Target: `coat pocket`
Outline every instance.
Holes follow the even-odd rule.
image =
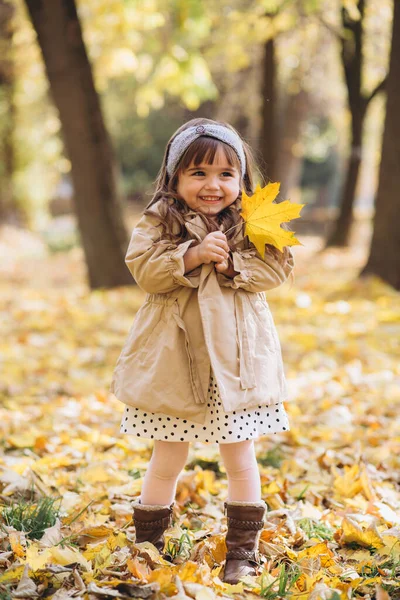
[[[144,360],[149,349],[153,346],[165,325],[164,306],[161,305],[145,302],[136,314],[132,325],[129,331],[126,341],[122,350],[117,364],[127,361],[137,360],[140,361]]]
[[[149,306],[151,313],[150,320],[146,326],[147,333],[145,341],[140,346],[138,350],[138,360],[142,362],[146,360],[151,351],[158,348],[163,345],[164,338],[167,334],[168,327],[171,323],[172,315],[172,307],[165,304],[150,302]]]
[[[181,329],[185,337],[185,350],[187,355],[189,368],[190,380],[191,386],[196,404],[203,404],[205,401],[204,396],[201,390],[201,385],[198,370],[192,349],[186,325],[180,316],[179,311],[178,304],[176,304],[173,316],[177,326]]]
[[[129,370],[132,376],[134,369],[139,375],[145,371],[151,376],[151,382],[154,390],[164,390],[166,399],[171,398],[171,388],[177,396],[176,402],[192,403],[191,395],[186,392],[183,399],[179,397],[179,388],[181,387],[186,390],[192,390],[194,399],[196,404],[204,404],[205,399],[194,354],[186,325],[180,315],[179,306],[177,299],[171,299],[169,304],[150,301],[154,314],[158,314],[158,320],[153,330],[135,358],[135,365],[129,360]],[[167,412],[160,407],[157,412]]]

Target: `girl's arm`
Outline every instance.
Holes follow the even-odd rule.
[[[277,287],[286,281],[294,267],[294,258],[289,246],[287,249],[290,254],[284,267],[266,250],[263,260],[254,245],[250,241],[251,247],[247,249],[233,251],[230,253],[233,265],[232,271],[238,273],[230,278],[231,272],[226,275],[217,272],[217,279],[222,287],[231,287],[234,289],[242,288],[250,292],[261,292]]]
[[[184,256],[188,249],[196,240],[192,239],[178,245],[166,240],[160,240],[160,228],[155,226],[160,222],[155,218],[147,215],[143,215],[133,230],[125,261],[132,275],[139,287],[148,293],[168,293],[183,286],[199,288],[200,271],[196,270],[191,274],[186,272]]]
[[[199,259],[198,245],[189,248],[186,252],[184,256],[185,273],[189,272],[193,270],[202,264],[200,257]]]

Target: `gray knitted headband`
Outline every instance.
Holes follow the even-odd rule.
[[[174,138],[171,144],[167,161],[167,173],[171,178],[182,155],[192,142],[201,136],[207,136],[215,138],[227,144],[234,149],[240,161],[241,165],[242,175],[244,175],[246,168],[246,161],[241,138],[233,131],[225,126],[219,125],[204,124],[204,125],[193,126],[183,131]]]

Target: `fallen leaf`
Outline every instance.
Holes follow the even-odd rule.
[[[348,544],[353,543],[370,548],[380,548],[385,545],[377,530],[375,525],[371,524],[368,528],[364,529],[352,519],[345,517],[342,522],[342,534],[340,540],[341,544]]]

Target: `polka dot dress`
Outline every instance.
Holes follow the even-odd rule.
[[[257,438],[263,435],[274,434],[290,429],[286,412],[282,403],[245,410],[241,410],[225,413],[220,398],[217,383],[211,370],[206,416],[204,424],[195,423],[189,420],[171,416],[161,413],[154,413],[126,405],[119,432],[134,435],[138,437],[167,441],[196,441],[208,443],[229,443]]]

